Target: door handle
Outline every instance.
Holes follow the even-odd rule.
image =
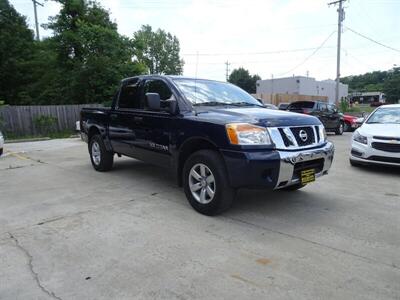
[[[116,114],[110,114],[110,118],[113,120],[115,120],[116,119],[118,115]]]
[[[133,120],[134,118],[134,122],[138,123],[143,121],[143,117],[135,116],[134,116]]]

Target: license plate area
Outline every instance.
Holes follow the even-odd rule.
[[[300,171],[300,178],[301,184],[305,184],[310,183],[315,181],[315,169],[305,169]]]

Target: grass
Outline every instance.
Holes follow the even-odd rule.
[[[4,133],[6,141],[7,140],[23,140],[28,139],[45,138],[56,139],[69,138],[76,135],[76,131],[71,131],[67,130],[69,131],[56,132],[52,132],[47,134],[29,135],[19,135],[14,133],[6,132]]]

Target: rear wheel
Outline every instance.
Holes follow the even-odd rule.
[[[342,122],[340,122],[338,127],[336,128],[335,133],[337,135],[342,135],[344,131],[344,123]]]
[[[113,159],[114,153],[107,150],[104,144],[104,142],[101,136],[99,135],[95,135],[90,139],[89,146],[89,152],[92,164],[96,171],[107,171],[111,169],[113,165]]]
[[[351,127],[346,121],[344,124],[344,132],[348,132],[351,131]]]
[[[230,208],[235,195],[235,190],[229,185],[227,173],[222,159],[216,151],[210,150],[201,150],[192,154],[185,163],[183,170],[183,185],[186,196],[189,202],[194,209],[200,213],[206,215],[216,215]]]

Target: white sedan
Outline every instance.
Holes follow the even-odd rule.
[[[352,147],[350,157],[350,162],[353,166],[363,164],[375,164],[395,166],[400,166],[400,104],[395,104],[393,105],[386,105],[378,108],[368,116],[360,128],[359,128],[354,132],[352,140]]]
[[[3,153],[4,138],[1,132],[0,130],[0,157]]]

